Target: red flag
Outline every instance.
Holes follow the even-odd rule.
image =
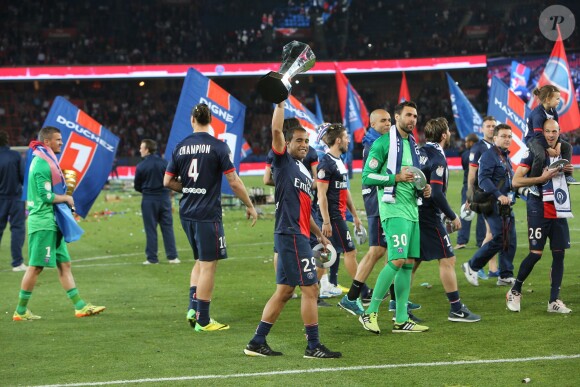
[[[556,86],[560,90],[561,96],[561,101],[557,109],[559,120],[558,118],[561,133],[577,130],[580,126],[580,114],[571,75],[560,32],[558,27],[558,37],[542,75],[539,80],[537,86],[538,88],[549,84]],[[533,110],[539,103],[537,97],[534,97],[531,107]]]
[[[400,103],[406,101],[411,101],[410,93],[408,87],[405,73],[403,71],[402,76],[402,81],[400,89],[398,102]],[[418,131],[416,126],[413,130],[413,135],[415,139],[415,141],[419,141]]]
[[[335,64],[337,90],[343,123],[347,129],[348,132],[353,134],[354,141],[360,143],[366,132],[366,129],[369,125],[369,113],[361,97],[352,86],[346,77]]]

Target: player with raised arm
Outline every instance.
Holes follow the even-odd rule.
[[[308,133],[301,127],[291,127],[284,133],[282,129],[284,121],[284,101],[275,106],[272,121],[272,148],[274,155],[272,166],[275,171],[275,196],[276,208],[274,242],[279,255],[276,273],[276,290],[264,307],[260,321],[253,337],[244,349],[244,353],[249,356],[279,356],[283,353],[271,349],[265,339],[293,293],[296,286],[300,286],[302,294],[301,301],[301,313],[308,344],[305,350],[304,358],[338,358],[342,356],[340,352],[334,352],[325,347],[319,340],[317,297],[318,293],[316,264],[309,241],[310,233],[313,232],[325,246],[331,243],[322,234],[311,215],[312,177],[301,161],[307,154],[309,147]]]

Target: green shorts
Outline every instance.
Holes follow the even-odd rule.
[[[59,231],[41,230],[30,234],[28,240],[29,266],[49,267],[54,268],[59,263],[71,262],[71,260],[64,237],[62,235]]]
[[[420,230],[418,221],[412,221],[402,218],[389,218],[382,222],[388,247],[388,261],[399,259],[414,258],[420,258]]]

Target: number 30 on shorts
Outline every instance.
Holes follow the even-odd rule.
[[[397,234],[391,236],[391,237],[393,240],[393,247],[399,247],[400,245],[405,246],[407,246],[407,236],[406,234],[396,235]]]

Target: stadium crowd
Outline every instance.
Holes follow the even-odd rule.
[[[106,0],[95,6],[89,2],[33,1],[16,5],[0,0],[0,5],[7,11],[0,14],[0,66],[97,64],[188,63],[231,61],[279,61],[281,48],[292,36],[280,39],[280,34],[295,29],[309,31],[302,39],[308,41],[320,60],[378,59],[477,54],[510,56],[550,52],[553,43],[527,31],[536,31],[537,25],[530,4],[505,3],[485,4],[470,0],[457,7],[446,1],[416,1],[410,13],[404,3],[389,1],[254,1],[251,8],[239,0],[216,5],[209,1],[156,0],[145,4],[137,1],[117,2]],[[152,138],[160,143],[162,152],[169,133],[181,86],[181,80],[148,80],[145,87],[136,87],[136,81],[75,81],[0,84],[0,123],[8,129],[17,144],[26,145],[42,122],[55,96],[64,95],[122,138],[118,154],[121,158],[137,156],[141,138]],[[269,131],[271,108],[254,90],[256,79],[220,79],[216,81],[246,105],[245,136],[253,151],[252,159],[263,159],[270,146]],[[452,133],[456,133],[444,74],[414,73],[407,75],[412,98],[419,103],[419,126],[431,118],[441,116],[448,118]],[[390,111],[397,101],[401,74],[389,75],[349,75],[369,109],[383,107]],[[294,95],[313,111],[315,93],[320,97],[325,121],[341,121],[333,77],[309,77],[307,84],[295,87]],[[480,113],[487,109],[487,76],[481,69],[453,73],[463,90],[472,90],[472,102]],[[456,155],[464,149],[457,135],[446,153]],[[577,31],[566,42],[568,53],[577,49]],[[112,28],[100,28],[105,17]],[[573,132],[568,139],[574,146],[577,135]],[[356,145],[355,156],[360,158],[361,146]],[[533,0],[541,9],[545,2]],[[573,78],[578,78],[578,69],[573,69]],[[414,25],[424,26],[420,31]]]

